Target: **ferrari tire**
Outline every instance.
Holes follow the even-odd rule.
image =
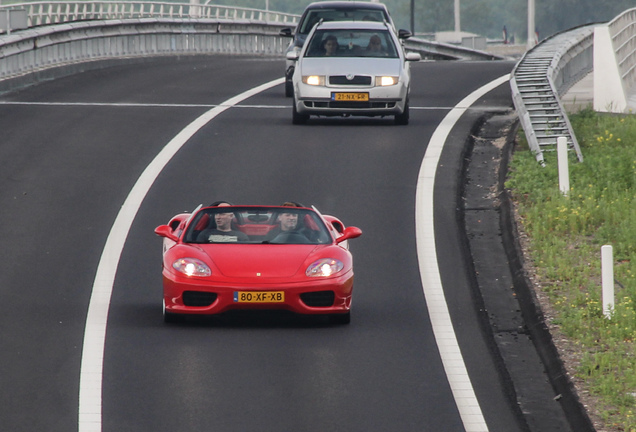
[[[297,112],[295,99],[293,105],[292,124],[297,125],[306,124],[309,118],[309,115],[305,114],[301,114]]]
[[[339,325],[343,325],[350,324],[351,319],[351,315],[350,311],[345,312],[347,313],[334,314],[330,315],[330,321],[332,324]]]
[[[182,323],[185,321],[185,317],[181,314],[177,314],[171,313],[166,311],[165,305],[165,301],[164,300],[163,309],[163,318],[165,323],[171,324]]]
[[[395,115],[395,119],[394,121],[396,125],[408,125],[409,121],[409,103],[408,98],[405,104],[404,110],[402,114]]]

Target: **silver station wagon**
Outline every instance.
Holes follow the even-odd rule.
[[[287,52],[293,51],[300,52],[309,33],[316,24],[321,21],[376,21],[381,22],[385,21],[392,25],[392,20],[388,10],[384,4],[376,2],[354,1],[322,1],[314,2],[308,5],[302,15],[294,32],[291,28],[285,28],[280,30],[280,35],[293,38],[288,47]],[[286,60],[285,83],[285,94],[288,98],[293,96],[293,84],[292,80],[295,62]]]
[[[293,113],[293,124],[305,124],[311,115],[324,116],[395,116],[395,124],[408,125],[409,115],[410,61],[420,61],[420,55],[416,53],[405,53],[399,38],[389,23],[340,21],[336,22],[320,22],[311,30],[301,52],[288,52],[287,59],[297,62],[293,77],[294,94]],[[407,32],[400,32],[403,38],[410,36]]]

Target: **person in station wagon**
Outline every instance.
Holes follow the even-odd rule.
[[[323,42],[324,54],[326,56],[336,56],[339,48],[339,44],[337,39],[334,35],[330,35],[325,38],[325,41]]]
[[[382,46],[381,40],[378,35],[373,35],[370,39],[366,50],[369,55],[380,56],[386,56],[386,53]]]
[[[244,242],[249,241],[248,237],[245,233],[233,229],[232,224],[234,213],[230,212],[228,213],[215,213],[214,220],[217,227],[204,230],[197,236],[197,242],[221,243]],[[213,206],[224,207],[230,206],[231,204],[224,202],[219,202],[218,204],[214,203]]]

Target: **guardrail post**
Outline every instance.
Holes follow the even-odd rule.
[[[613,259],[613,249],[611,245],[605,245],[601,247],[602,284],[602,303],[604,316],[609,319],[611,316],[614,309],[614,282]]]
[[[560,190],[564,196],[567,196],[570,188],[568,154],[567,141],[567,137],[558,137],[557,140],[558,173],[559,182],[559,186]]]

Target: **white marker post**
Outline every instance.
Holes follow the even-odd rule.
[[[613,260],[613,249],[611,245],[605,245],[601,247],[602,282],[602,300],[603,312],[606,318],[611,318],[611,315],[614,309],[614,283]]]
[[[567,137],[558,137],[557,142],[558,169],[559,185],[560,190],[564,196],[567,196],[570,188],[569,175],[568,155],[567,142]]]

